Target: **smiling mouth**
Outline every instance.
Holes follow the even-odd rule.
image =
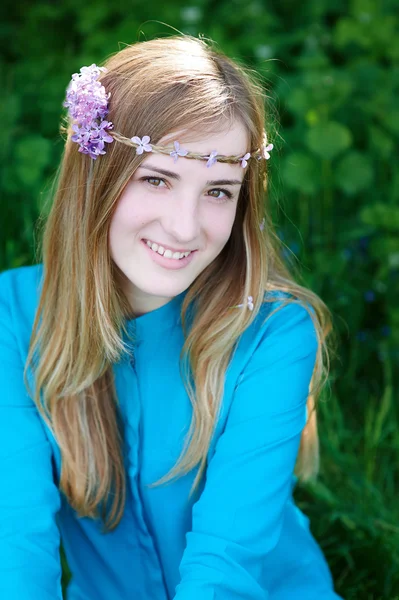
[[[163,261],[164,260],[175,262],[175,261],[183,263],[192,257],[197,252],[196,250],[188,251],[184,253],[176,252],[176,256],[169,250],[168,255],[166,249],[162,254],[158,250],[153,250],[151,246],[143,238],[141,241],[143,245],[147,247],[150,252],[155,255],[160,257]]]
[[[158,248],[152,251],[157,252],[159,253],[158,254],[162,255],[167,251],[171,252],[173,254],[177,252],[181,254],[186,254],[191,253],[196,251],[194,250],[174,250],[168,247],[164,247],[163,245],[156,242],[154,242],[143,237],[142,241],[151,249],[153,244],[156,244],[157,247]],[[162,247],[164,249],[162,254],[157,251],[159,250],[158,249]]]

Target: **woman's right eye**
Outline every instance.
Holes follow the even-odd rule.
[[[162,186],[158,185],[151,183],[151,181],[162,182],[166,183],[164,179],[156,177],[148,176],[140,179],[143,181],[149,182],[152,187],[160,187]]]

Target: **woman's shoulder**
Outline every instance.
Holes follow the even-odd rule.
[[[0,323],[8,327],[12,327],[16,335],[20,331],[26,331],[30,332],[34,319],[39,298],[39,294],[42,277],[43,267],[42,263],[37,265],[23,266],[6,270],[0,273]]]
[[[264,319],[264,327],[269,330],[281,327],[290,320],[298,321],[309,324],[312,322],[311,312],[315,318],[315,310],[312,305],[308,302],[300,299],[293,294],[282,290],[269,290],[264,293],[262,306],[259,313],[259,317]]]
[[[245,362],[251,359],[254,352],[270,352],[288,351],[304,345],[310,350],[315,351],[318,345],[315,325],[313,320],[315,316],[315,311],[311,304],[300,300],[292,294],[281,290],[271,290],[265,292],[262,304],[258,314],[241,337],[240,344],[245,356]]]
[[[33,265],[16,267],[5,270],[0,273],[0,289],[3,295],[5,291],[22,297],[26,300],[26,296],[31,294],[31,292],[35,291],[37,292],[42,279],[43,267],[43,263]]]
[[[21,283],[25,284],[30,282],[35,284],[41,280],[43,269],[43,264],[39,262],[39,264],[15,267],[0,272],[0,280],[3,286],[5,281],[10,283],[15,282],[16,284]]]

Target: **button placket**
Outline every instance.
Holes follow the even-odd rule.
[[[132,507],[137,524],[136,529],[145,558],[142,569],[146,572],[146,599],[151,600],[167,600],[166,584],[164,580],[161,562],[147,522],[142,499],[139,488],[140,467],[142,447],[142,416],[141,397],[139,381],[139,361],[136,351],[143,342],[137,338],[128,359],[128,363],[134,374],[131,389],[132,403],[127,403],[127,419],[126,426],[128,453],[128,477],[133,503]]]

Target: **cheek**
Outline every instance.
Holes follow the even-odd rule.
[[[113,237],[123,234],[125,232],[131,232],[141,227],[146,221],[147,216],[146,214],[145,203],[138,204],[137,202],[133,202],[132,198],[128,196],[121,196],[111,220],[110,227],[110,236]]]
[[[207,232],[208,238],[213,240],[216,243],[222,244],[226,243],[229,238],[230,237],[235,218],[235,208],[231,211],[222,211],[218,214],[213,214],[211,219],[207,220]]]

